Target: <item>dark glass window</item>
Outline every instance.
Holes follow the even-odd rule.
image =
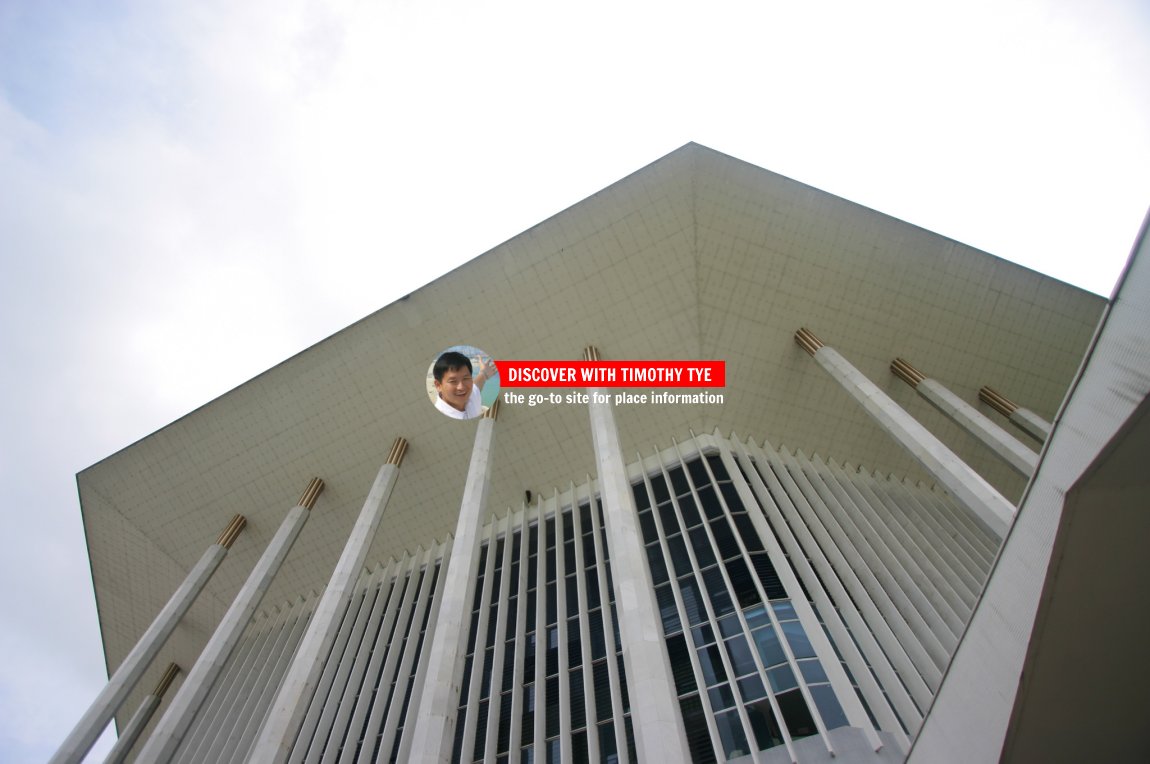
[[[559,716],[559,684],[557,675],[546,679],[547,706],[546,711],[545,736],[551,737],[559,734],[560,725]]]
[[[710,485],[704,485],[698,492],[699,500],[702,505],[704,513],[708,519],[716,519],[724,516],[722,507],[713,489]]]
[[[682,626],[678,614],[670,583],[655,588],[656,597],[663,626],[664,634],[673,634],[682,630]]]
[[[612,706],[608,668],[606,661],[597,661],[592,667],[596,706],[596,717],[599,722],[612,717]]]
[[[680,511],[682,515],[684,524],[687,528],[691,528],[701,524],[702,520],[696,503],[693,496],[688,495],[678,498]]]
[[[720,488],[721,492],[729,510],[733,513],[741,513],[745,511],[744,506],[735,486],[731,483],[721,483]]]
[[[669,578],[661,547],[656,543],[646,547],[650,571],[652,576],[653,584],[657,586],[667,582]]]
[[[667,540],[667,545],[670,558],[677,576],[689,575],[692,570],[691,564],[686,545],[682,536],[675,536]]]
[[[793,738],[805,737],[815,734],[817,730],[808,708],[800,692],[796,689],[778,695],[776,698],[788,731]]]
[[[724,563],[733,590],[741,608],[747,608],[759,604],[761,600],[753,578],[742,557],[736,557]]]
[[[712,608],[717,619],[725,615],[734,612],[734,605],[728,593],[719,569],[715,567],[703,572],[704,582],[709,595]]]
[[[670,502],[658,505],[659,518],[663,529],[664,535],[671,536],[680,532],[680,528],[672,504]]]
[[[705,528],[700,525],[689,532],[692,548],[695,554],[696,560],[700,568],[706,568],[716,563],[716,558]]]
[[[726,650],[730,659],[732,668],[736,676],[742,676],[756,671],[755,664],[745,638],[740,635],[725,641]]]
[[[569,674],[569,691],[571,714],[571,729],[578,729],[586,726],[586,719],[585,696],[583,681],[583,668],[575,668]]]
[[[737,711],[731,710],[714,716],[724,752],[728,758],[737,758],[749,753],[748,744]]]
[[[651,544],[657,540],[657,530],[652,512],[648,510],[639,514],[640,527],[645,544]]]
[[[577,578],[573,575],[566,577],[565,582],[566,616],[569,618],[577,616],[579,608],[578,587]]]
[[[693,483],[697,488],[710,483],[710,478],[701,460],[695,459],[687,463],[687,466]]]
[[[675,467],[667,471],[671,481],[672,487],[676,496],[681,496],[689,493],[690,489],[686,476],[681,467]]]
[[[690,660],[689,649],[682,633],[667,638],[668,655],[678,695],[688,694],[697,690],[697,685]]]
[[[757,746],[761,750],[783,744],[783,738],[781,730],[768,701],[764,699],[755,703],[747,704],[746,710],[756,741]]]
[[[705,716],[700,699],[696,694],[680,700],[680,707],[683,718],[687,741],[692,761],[698,764],[713,764],[716,760]]]
[[[716,454],[709,454],[706,458],[711,470],[714,475],[716,480],[721,481],[730,480],[730,476],[723,463],[720,455]]]

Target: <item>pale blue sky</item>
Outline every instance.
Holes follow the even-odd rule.
[[[99,689],[105,674],[73,474],[304,348],[689,141],[706,145],[1100,293],[1109,294],[1150,201],[1150,22],[1144,2],[848,2],[582,3],[564,10],[536,2],[424,3],[300,0],[168,2],[0,2],[0,358],[0,461],[7,549],[0,561],[0,760],[44,761]]]

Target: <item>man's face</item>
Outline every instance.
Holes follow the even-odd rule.
[[[472,373],[465,367],[448,369],[440,380],[435,381],[435,387],[441,399],[457,410],[463,411],[471,394],[473,383]]]

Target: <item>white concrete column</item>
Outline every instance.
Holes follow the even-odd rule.
[[[608,392],[602,389],[589,389],[589,411],[612,573],[622,648],[638,761],[668,764],[689,762],[689,751],[657,605],[631,487]],[[585,360],[599,360],[598,350],[589,346],[584,352]]]
[[[486,512],[490,481],[495,424],[499,409],[497,401],[479,420],[450,556],[441,577],[443,582],[441,600],[430,643],[423,689],[413,723],[410,762],[451,762],[471,606],[475,591],[477,558],[480,544],[479,534]]]
[[[119,764],[123,762],[158,707],[164,694],[179,671],[177,664],[171,662],[157,686],[143,701],[120,735],[104,761],[104,764]]]
[[[902,446],[962,505],[971,511],[978,520],[999,539],[1004,536],[1014,517],[1015,507],[935,437],[832,348],[826,346],[806,328],[800,328],[794,338],[863,408],[876,422]]]
[[[891,371],[910,386],[937,409],[976,438],[1023,477],[1030,478],[1036,468],[1038,456],[1035,452],[1018,441],[971,405],[964,401],[936,380],[927,377],[905,360],[897,357],[891,364]]]
[[[297,649],[247,762],[265,764],[285,761],[290,753],[322,672],[344,612],[349,605],[353,592],[398,476],[399,467],[407,448],[407,441],[401,437],[396,439],[385,463],[380,469],[333,573]]]
[[[1009,421],[1039,443],[1045,443],[1051,432],[1052,425],[1041,417],[1029,410],[1021,407],[989,387],[985,386],[979,390],[979,398],[1000,413],[1007,417]]]
[[[244,516],[236,515],[222,533],[216,543],[210,546],[113,674],[106,685],[52,758],[49,764],[75,764],[83,760],[116,712],[128,696],[218,567],[246,523]]]
[[[297,504],[290,510],[195,663],[167,711],[160,720],[135,761],[139,764],[167,764],[171,759],[243,633],[255,611],[295,541],[324,485],[322,480],[314,477]]]

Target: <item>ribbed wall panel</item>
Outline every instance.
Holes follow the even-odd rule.
[[[593,482],[585,482],[488,524],[484,529],[458,709],[454,761],[471,762],[542,761],[634,761],[633,742],[601,512]]]
[[[447,545],[435,545],[366,573],[346,609],[289,760],[298,762],[375,761],[382,749],[382,761],[397,761],[404,721],[420,668],[423,638],[437,602],[439,568]],[[306,628],[315,603],[314,598],[257,620],[244,638],[177,753],[175,762],[243,762],[247,756]]]
[[[885,746],[905,752],[915,736],[995,558],[994,540],[942,491],[782,448],[718,434],[699,436],[637,458],[628,471],[691,758],[701,762],[838,757],[844,727],[886,761]],[[634,738],[615,607],[610,557],[596,482],[589,478],[486,523],[480,533],[475,592],[466,617],[453,757],[455,762],[634,762]],[[409,760],[408,711],[418,707],[427,659],[423,649],[438,614],[446,541],[365,572],[342,618],[288,760],[294,764],[343,764]],[[309,621],[315,596],[258,618],[233,656],[177,754],[177,762],[244,762]]]

